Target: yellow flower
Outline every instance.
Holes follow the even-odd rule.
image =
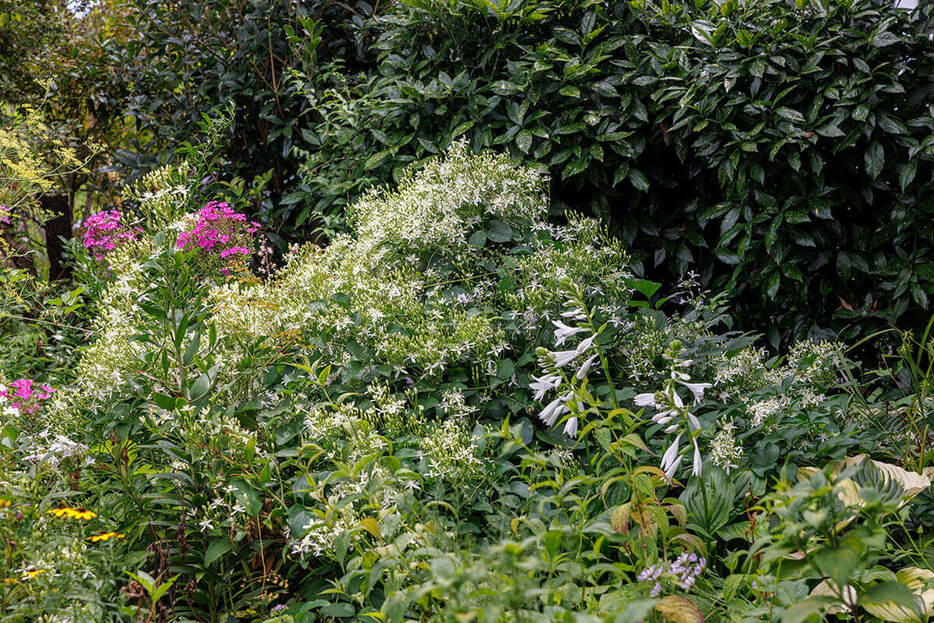
[[[54,509],[48,511],[49,514],[52,514],[59,518],[66,516],[73,519],[79,519],[88,520],[97,517],[95,513],[86,509],[77,509],[69,507],[63,507]]]
[[[88,541],[93,542],[106,541],[113,538],[121,539],[125,537],[125,534],[116,533],[117,532],[112,532],[108,532],[92,536],[87,538]]]
[[[2,581],[6,584],[14,584],[18,582],[17,578],[6,578]]]
[[[12,501],[4,499],[0,499],[0,507],[9,507],[12,505]]]
[[[34,578],[38,575],[47,571],[44,569],[35,569],[31,570],[24,571],[24,578]]]

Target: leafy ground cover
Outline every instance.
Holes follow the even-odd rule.
[[[442,156],[405,171],[397,185],[371,189],[350,208],[351,229],[325,246],[294,246],[280,267],[273,265],[261,231],[237,206],[205,196],[197,164],[184,163],[149,176],[135,212],[107,211],[87,220],[73,246],[78,289],[43,294],[16,267],[6,267],[6,309],[47,308],[58,350],[32,363],[29,345],[4,343],[5,360],[25,362],[3,380],[0,446],[0,528],[5,545],[0,562],[0,615],[4,621],[173,621],[305,623],[316,621],[707,621],[927,620],[934,609],[930,427],[932,335],[902,335],[902,348],[879,370],[864,370],[848,359],[846,343],[802,341],[777,354],[761,348],[759,336],[737,332],[723,296],[705,291],[693,280],[661,285],[636,277],[624,246],[594,220],[569,214],[564,225],[550,224],[547,180],[540,171],[456,141]]]

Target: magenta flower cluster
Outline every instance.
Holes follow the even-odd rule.
[[[0,399],[13,401],[11,407],[27,413],[32,413],[36,411],[44,400],[49,399],[55,390],[47,385],[38,384],[38,390],[34,381],[27,379],[19,379],[10,383],[10,387],[0,390]]]
[[[10,212],[6,205],[0,205],[0,222],[7,225],[11,225]]]
[[[211,201],[196,212],[197,220],[193,229],[180,233],[176,242],[177,248],[181,250],[195,249],[207,254],[215,254],[220,258],[225,260],[237,255],[251,256],[252,236],[259,228],[259,224],[248,220],[244,214],[236,212],[227,202]],[[227,268],[220,271],[227,275]]]
[[[85,231],[83,237],[84,246],[93,256],[98,261],[104,259],[105,254],[114,249],[121,243],[130,240],[135,240],[143,231],[139,228],[131,228],[121,222],[121,212],[117,210],[107,210],[92,214],[84,222]]]

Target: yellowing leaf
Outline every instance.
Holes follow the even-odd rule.
[[[366,517],[360,521],[360,525],[371,534],[376,538],[380,538],[381,536],[377,519],[372,517]]]
[[[702,623],[704,619],[698,607],[689,600],[683,597],[677,596],[666,596],[656,604],[655,609],[665,620],[671,623]]]

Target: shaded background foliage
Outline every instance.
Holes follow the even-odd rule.
[[[646,277],[669,283],[694,269],[706,287],[734,293],[742,328],[767,328],[773,344],[804,334],[859,336],[890,322],[919,328],[927,317],[934,281],[931,180],[934,119],[929,104],[932,87],[932,9],[926,5],[911,13],[874,0],[835,2],[620,2],[518,0],[500,3],[423,0],[390,3],[346,2],[163,2],[134,0],[120,7],[120,30],[95,38],[88,75],[109,77],[108,84],[78,91],[119,121],[124,141],[112,142],[103,174],[117,169],[129,182],[174,157],[178,146],[197,141],[201,117],[234,104],[234,115],[217,180],[241,179],[259,189],[251,208],[279,245],[312,235],[321,241],[346,228],[345,207],[369,185],[393,181],[404,167],[439,153],[454,139],[466,135],[474,149],[495,148],[549,172],[555,218],[569,208],[597,214],[625,239]]]

